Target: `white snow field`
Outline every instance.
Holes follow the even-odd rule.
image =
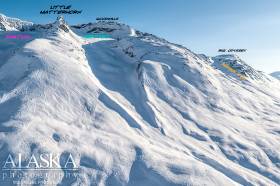
[[[250,67],[237,56],[229,55],[210,57],[196,54],[185,48],[150,34],[140,32],[122,24],[110,22],[100,22],[69,27],[61,17],[55,23],[47,25],[32,25],[23,32],[33,36],[32,40],[11,40],[17,44],[6,42],[0,43],[0,154],[1,168],[9,154],[22,154],[22,161],[26,161],[33,154],[48,153],[61,154],[60,164],[67,154],[72,154],[79,169],[75,178],[67,179],[65,170],[55,170],[65,176],[52,178],[36,176],[20,178],[21,184],[34,180],[46,179],[55,185],[158,186],[180,185],[189,186],[215,185],[219,186],[242,185],[262,185],[267,186],[280,185],[280,81]],[[87,33],[110,33],[113,39],[86,39],[81,37]],[[0,185],[13,185],[13,179],[3,179],[1,170]],[[26,169],[21,171],[25,173],[39,171]],[[1,36],[11,32],[1,32]],[[42,170],[51,173],[55,171]]]

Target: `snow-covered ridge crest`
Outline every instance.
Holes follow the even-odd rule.
[[[253,68],[240,58],[238,55],[234,54],[227,54],[225,55],[220,55],[210,58],[214,61],[213,66],[218,67],[216,68],[224,69],[224,71],[226,71],[225,69],[233,74],[237,75],[240,78],[244,80],[249,78],[249,79],[257,81],[270,81],[270,78],[264,73],[260,71],[258,71]]]
[[[24,31],[37,33],[46,37],[50,37],[54,36],[55,37],[59,35],[62,35],[62,39],[64,37],[75,39],[74,40],[79,43],[82,42],[81,38],[73,32],[68,24],[65,20],[63,16],[58,16],[56,20],[52,23],[44,24],[34,24],[28,27],[26,27]]]
[[[33,24],[32,22],[24,21],[20,20],[20,19],[8,17],[2,14],[0,14],[0,31],[19,31],[26,28],[27,27],[32,25]]]
[[[114,21],[99,21],[97,22],[84,24],[72,25],[71,27],[73,31],[79,33],[79,34],[104,33],[110,34],[112,37],[117,39],[118,38],[126,37],[132,35],[133,35],[134,31],[130,26]]]
[[[22,31],[20,32],[29,31],[45,31],[54,32],[59,30],[59,29],[64,31],[65,32],[70,32],[70,28],[67,24],[63,17],[64,16],[58,16],[56,21],[54,23],[44,24],[35,24],[31,22],[25,21],[15,18],[11,18],[6,16],[2,14],[0,14],[0,31]]]
[[[34,24],[26,29],[26,31],[30,31],[45,32],[50,32],[50,33],[59,31],[60,30],[61,30],[67,33],[70,32],[70,29],[68,25],[64,19],[63,16],[58,16],[55,22],[46,24]]]

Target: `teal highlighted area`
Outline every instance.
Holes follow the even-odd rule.
[[[111,38],[111,35],[110,34],[102,33],[96,33],[92,34],[88,34],[83,36],[85,38]]]

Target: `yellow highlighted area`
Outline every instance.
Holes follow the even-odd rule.
[[[227,64],[225,63],[223,63],[222,66],[231,72],[236,74],[241,80],[246,80],[246,77],[243,75],[239,73],[233,68]]]

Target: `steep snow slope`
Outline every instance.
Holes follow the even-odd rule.
[[[280,72],[274,72],[270,74],[272,76],[278,79],[280,79]]]
[[[37,37],[26,43],[13,54],[8,56],[0,67],[0,134],[1,162],[6,158],[8,153],[23,153],[25,158],[31,155],[46,152],[62,154],[62,158],[71,153],[80,168],[76,179],[67,179],[66,174],[62,177],[52,178],[53,182],[65,185],[149,185],[280,185],[280,126],[280,89],[279,82],[263,74],[261,80],[254,78],[258,72],[248,67],[250,74],[244,72],[247,78],[242,80],[220,65],[215,59],[222,61],[235,60],[236,56],[219,56],[214,59],[202,57],[181,46],[173,44],[149,34],[136,31],[127,26],[114,23],[100,23],[73,29],[76,33],[82,35],[91,30],[98,30],[102,33],[111,33],[113,40],[92,39],[88,40],[82,39],[71,31],[64,21],[60,18],[55,23],[36,32]],[[6,178],[1,184],[11,185],[12,181]]]

